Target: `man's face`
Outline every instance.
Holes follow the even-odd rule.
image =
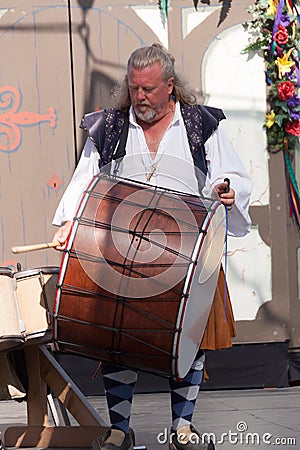
[[[170,111],[169,106],[169,97],[172,92],[174,84],[174,79],[170,78],[167,82],[163,81],[161,75],[161,67],[158,62],[142,70],[138,70],[130,67],[128,73],[128,84],[131,102],[132,105],[137,118],[144,122],[153,122],[158,120]]]

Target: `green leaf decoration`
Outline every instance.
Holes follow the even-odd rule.
[[[159,0],[159,1],[158,5],[161,12],[164,18],[167,19],[168,17],[168,11],[170,4],[170,0]]]
[[[232,0],[219,0],[219,4],[220,3],[222,2],[222,6],[220,14],[219,21],[217,27],[219,27],[224,21],[228,15],[231,8],[232,2]]]

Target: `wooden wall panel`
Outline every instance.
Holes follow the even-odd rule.
[[[80,121],[84,113],[92,111],[100,107],[112,107],[111,90],[116,80],[120,79],[124,74],[128,57],[133,49],[153,42],[157,39],[154,33],[141,21],[130,7],[122,2],[113,2],[108,5],[101,1],[94,1],[91,7],[86,10],[79,7],[77,0],[71,0],[73,55],[75,87],[76,114],[75,118],[77,139],[77,152],[80,154],[86,136],[79,128]]]
[[[22,1],[13,9],[8,8],[1,17],[0,54],[6,56],[1,58],[0,68],[1,96],[1,133],[0,142],[1,188],[0,203],[1,219],[0,238],[1,242],[0,257],[1,264],[20,262],[24,268],[39,267],[58,263],[60,258],[53,250],[24,254],[16,256],[11,254],[10,249],[12,245],[51,241],[54,230],[51,224],[53,213],[74,168],[75,152],[74,152],[69,40],[68,11],[66,6],[57,7],[54,1],[47,2],[47,6],[34,6],[31,1]]]

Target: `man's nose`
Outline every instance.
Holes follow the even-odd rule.
[[[137,91],[137,100],[139,101],[145,99],[145,93],[143,89],[144,88],[138,88]]]

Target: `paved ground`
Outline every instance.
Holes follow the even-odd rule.
[[[203,432],[211,433],[215,440],[217,450],[246,449],[269,450],[273,448],[284,449],[288,448],[300,450],[300,386],[287,388],[256,390],[240,390],[206,391],[201,392],[199,396],[194,417],[194,425]],[[136,445],[145,445],[148,450],[167,450],[167,446],[170,411],[168,393],[150,394],[137,394],[134,399],[132,414],[132,427],[136,430],[137,440]],[[19,423],[26,424],[26,404],[13,401],[1,401],[0,406],[0,426],[2,430],[8,425]],[[108,421],[105,400],[104,396],[88,397],[90,402],[100,414],[104,420]]]

